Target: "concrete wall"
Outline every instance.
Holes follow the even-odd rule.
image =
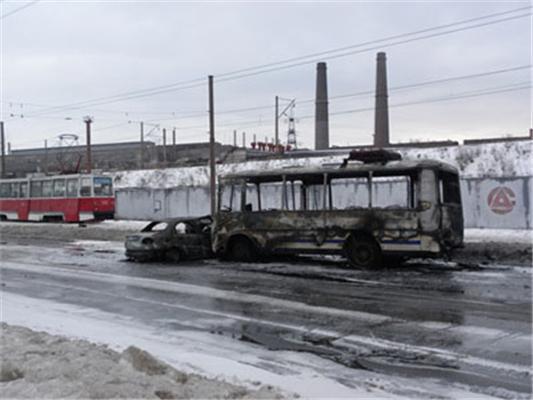
[[[494,228],[533,229],[531,206],[532,176],[508,178],[470,178],[461,180],[461,185],[465,224],[466,228]],[[116,219],[157,219],[173,217],[198,216],[209,214],[209,192],[207,187],[189,187],[185,186],[168,189],[121,189],[116,191]],[[333,188],[335,208],[340,208],[348,206],[364,206],[369,198],[365,185],[350,183],[340,183]],[[405,190],[406,183],[401,181],[381,182],[373,193],[374,205],[406,204]],[[273,187],[269,190],[261,192],[268,198],[263,201],[263,208],[274,207],[280,204],[281,192],[279,187]],[[364,200],[354,202],[356,192],[358,198]],[[250,202],[255,206],[256,200],[252,197]],[[316,191],[320,198],[321,191]],[[320,204],[322,199],[317,198]]]

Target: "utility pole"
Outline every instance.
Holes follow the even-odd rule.
[[[279,143],[279,97],[277,96],[275,96],[275,144],[278,145]]]
[[[0,120],[0,137],[1,145],[0,143],[1,149],[1,172],[0,176],[1,178],[5,178],[6,174],[5,169],[5,141],[4,126],[4,122]]]
[[[88,174],[90,174],[92,170],[91,146],[91,124],[94,120],[89,116],[84,117],[84,121],[86,125],[86,154],[87,158],[86,163],[86,169]]]
[[[45,163],[44,168],[45,174],[48,174],[48,150],[47,141],[45,138],[44,142],[45,156],[44,165]]]
[[[216,181],[215,158],[215,136],[214,113],[214,104],[213,81],[213,76],[209,74],[208,79],[209,105],[209,159],[210,181],[210,202],[211,216],[214,217],[216,210]]]
[[[144,167],[144,122],[141,121],[140,124],[140,149],[139,153],[140,155],[139,166],[142,170]]]
[[[163,128],[162,132],[163,136],[163,161],[166,165],[167,158],[166,145],[166,128]]]

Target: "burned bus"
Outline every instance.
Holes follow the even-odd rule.
[[[398,153],[379,151],[362,152],[354,150],[342,165],[233,173],[219,178],[218,209],[212,229],[212,245],[215,253],[226,258],[241,261],[252,261],[262,256],[281,253],[287,254],[318,253],[344,255],[353,266],[366,267],[382,265],[386,257],[396,258],[438,256],[463,245],[463,216],[458,171],[453,166],[433,160],[402,161]]]

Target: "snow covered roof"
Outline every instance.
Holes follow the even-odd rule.
[[[324,166],[300,167],[288,167],[284,168],[258,171],[256,170],[240,171],[220,176],[221,181],[229,180],[244,179],[250,182],[260,182],[279,181],[281,176],[286,176],[288,180],[299,179],[307,181],[312,180],[317,180],[321,181],[323,174],[328,174],[329,177],[338,177],[338,178],[362,175],[366,175],[370,171],[377,174],[384,173],[388,175],[402,174],[407,171],[418,170],[424,168],[439,169],[457,173],[457,169],[449,164],[433,160],[410,160],[406,161],[395,161],[386,163],[348,164],[345,168],[328,165]]]

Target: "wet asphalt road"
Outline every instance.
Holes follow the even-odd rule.
[[[1,239],[1,279],[4,291],[31,297],[79,305],[131,318],[141,323],[165,330],[195,329],[258,344],[274,351],[287,350],[312,353],[350,368],[416,379],[437,379],[473,392],[507,398],[529,397],[531,391],[531,268],[500,265],[484,265],[480,267],[461,267],[448,263],[416,263],[401,267],[371,271],[353,270],[336,261],[317,258],[293,259],[254,264],[239,264],[210,260],[186,263],[176,266],[162,263],[142,264],[125,262],[119,242],[75,242],[52,237],[45,239],[30,228],[23,228],[26,234],[10,234],[4,230]]]

